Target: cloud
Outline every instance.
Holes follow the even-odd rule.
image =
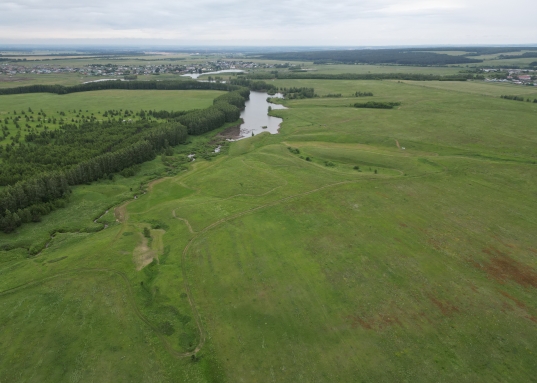
[[[232,45],[245,44],[278,45],[333,45],[433,44],[512,43],[537,43],[537,27],[533,16],[537,10],[537,3],[532,0],[512,0],[508,8],[515,10],[510,18],[506,13],[505,5],[496,0],[399,0],[335,0],[330,2],[314,0],[274,0],[267,2],[248,0],[147,1],[105,0],[80,1],[52,0],[34,0],[6,1],[0,0],[0,42],[35,42],[58,39],[85,39],[159,41],[177,44],[213,44]]]

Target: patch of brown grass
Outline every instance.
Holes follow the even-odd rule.
[[[351,316],[346,317],[350,320],[352,328],[356,328],[360,326],[365,329],[371,330],[375,330],[379,331],[392,326],[397,325],[401,326],[402,325],[398,317],[392,314],[384,314],[380,313],[372,317],[368,318],[359,317],[359,315]]]
[[[513,301],[518,307],[522,309],[526,309],[527,307],[524,303],[506,292],[502,291],[499,292],[505,297]]]
[[[455,313],[459,313],[460,311],[458,307],[448,302],[440,300],[431,294],[429,294],[429,298],[434,305],[441,311],[444,316],[450,316],[454,314]]]
[[[532,287],[537,288],[537,273],[532,268],[513,259],[506,255],[491,257],[490,263],[483,266],[474,262],[478,267],[482,269],[491,277],[503,284],[508,280],[511,280],[524,287]]]
[[[500,294],[512,301],[522,310],[524,311],[525,315],[525,317],[535,323],[537,323],[537,317],[528,312],[528,308],[526,304],[508,293],[504,291],[500,291]],[[505,302],[502,302],[502,307],[508,309],[512,312],[512,309],[510,305]]]

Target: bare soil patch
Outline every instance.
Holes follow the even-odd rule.
[[[119,206],[114,209],[114,214],[117,221],[117,222],[122,223],[126,221],[128,219],[127,206],[130,201],[128,202],[123,204]]]
[[[133,252],[133,260],[136,266],[137,271],[141,270],[152,262],[157,256],[157,252],[149,248],[148,243],[148,239],[146,238],[140,233],[140,237],[142,238],[142,242],[137,246]]]
[[[235,126],[230,127],[219,133],[215,136],[215,139],[236,139],[240,138],[240,127],[242,123]]]

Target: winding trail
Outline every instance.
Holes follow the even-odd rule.
[[[356,183],[360,181],[343,181],[323,186],[306,192],[300,193],[290,196],[262,205],[244,211],[222,219],[213,223],[194,235],[187,244],[182,253],[181,266],[185,289],[189,303],[196,321],[200,336],[200,340],[197,346],[193,352],[186,356],[193,355],[200,351],[206,342],[206,332],[202,324],[201,317],[197,309],[188,281],[188,276],[186,270],[186,258],[189,250],[193,242],[201,236],[216,227],[224,223],[268,207],[274,206],[293,199],[309,195],[321,190],[340,185]],[[192,234],[193,232],[187,220],[176,217],[186,223]],[[175,210],[172,212],[175,218]]]
[[[178,217],[176,215],[176,210],[175,208],[172,212],[173,217],[184,222],[188,228],[189,232],[192,234],[196,234],[196,232],[195,232],[187,219]]]
[[[381,179],[368,177],[360,177],[360,179],[341,181],[321,186],[311,190],[281,198],[277,200],[254,207],[221,219],[207,226],[197,233],[186,218],[178,217],[175,209],[171,212],[174,218],[184,222],[192,236],[184,248],[181,255],[181,266],[184,285],[188,300],[199,331],[199,343],[193,351],[185,352],[178,352],[140,310],[136,303],[131,282],[125,273],[114,269],[106,268],[81,268],[63,272],[26,283],[0,292],[0,297],[17,292],[25,288],[32,287],[56,278],[67,277],[81,273],[97,272],[102,273],[111,273],[121,277],[126,286],[129,303],[139,319],[149,326],[155,333],[169,353],[176,358],[182,358],[194,356],[202,349],[206,341],[206,332],[189,283],[186,268],[187,257],[193,243],[203,235],[222,224],[270,207],[274,206],[330,188],[342,185],[352,184],[374,179],[381,181]],[[129,217],[127,209],[128,205],[136,200],[129,200],[116,207],[114,211],[117,221],[123,226],[117,235],[121,235],[128,223]],[[256,197],[263,197],[288,184],[287,180],[277,177],[284,181],[281,185],[275,187],[259,195],[245,194],[239,194],[220,199],[227,200],[241,196]],[[148,193],[153,191],[153,186],[172,178],[164,177],[150,182],[147,186]],[[181,184],[189,177],[193,176],[194,170],[176,183]],[[431,175],[426,173],[421,175],[408,177],[410,178],[421,177]],[[205,170],[215,165],[213,164],[199,170]],[[245,166],[252,167],[243,160],[242,161]],[[265,172],[270,174],[271,170],[261,169]]]

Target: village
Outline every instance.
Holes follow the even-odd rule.
[[[514,69],[504,68],[502,69],[485,69],[481,70],[486,74],[486,81],[495,82],[500,82],[509,83],[517,85],[537,86],[537,70],[527,69]]]
[[[35,74],[41,75],[52,74],[65,74],[74,73],[86,76],[108,76],[149,75],[172,74],[182,75],[185,74],[198,73],[198,74],[223,70],[248,70],[262,68],[273,68],[274,65],[244,61],[238,61],[219,60],[215,61],[208,61],[203,63],[177,64],[169,64],[149,63],[145,65],[108,64],[93,64],[79,67],[41,63],[32,65],[30,61],[25,61],[3,62],[0,66],[0,75],[8,75]]]

